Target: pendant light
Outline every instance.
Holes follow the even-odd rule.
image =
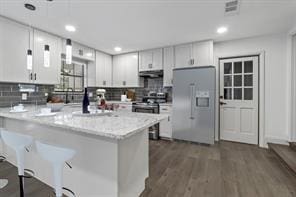
[[[44,52],[44,67],[48,67],[46,68],[50,67],[50,54],[49,45],[45,45]]]
[[[33,50],[29,49],[27,51],[27,68],[28,70],[32,70],[32,65],[33,61],[32,56],[32,51]]]
[[[66,64],[72,64],[72,43],[71,39],[67,39],[66,42]]]

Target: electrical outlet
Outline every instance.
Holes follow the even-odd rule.
[[[93,97],[93,93],[91,92],[89,92],[89,96],[90,98]]]
[[[48,95],[48,93],[43,94],[45,95],[46,98]]]
[[[22,100],[27,100],[27,93],[22,93]]]

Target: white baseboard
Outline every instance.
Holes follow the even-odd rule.
[[[264,146],[265,148],[269,147],[267,145],[267,143],[272,143],[285,145],[289,145],[288,139],[284,138],[281,138],[273,136],[265,136],[264,142]]]

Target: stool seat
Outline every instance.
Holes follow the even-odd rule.
[[[34,139],[30,136],[25,135],[14,132],[3,130],[1,130],[1,136],[5,144],[11,148],[16,152],[17,162],[18,174],[19,178],[20,192],[20,196],[23,197],[24,197],[24,178],[27,178],[24,176],[25,172],[24,166],[25,162],[25,151],[27,147],[28,146],[32,144],[33,140]]]
[[[63,194],[61,190],[65,189],[73,194],[74,197],[76,195],[70,190],[66,188],[63,188],[62,183],[63,173],[63,168],[67,160],[68,161],[69,160],[75,155],[76,151],[66,148],[53,145],[46,144],[39,141],[36,141],[37,152],[38,152],[43,159],[49,162],[50,162],[53,167],[54,175],[53,173],[54,179],[54,185],[56,196],[57,197],[62,197]]]

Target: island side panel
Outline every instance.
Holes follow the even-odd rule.
[[[119,141],[118,151],[119,153],[118,163],[119,170],[118,168],[119,176],[119,197],[138,197],[142,193],[145,188],[145,181],[149,175],[149,146],[148,131],[146,128],[145,130],[129,137],[125,139]]]
[[[69,163],[74,168],[70,169],[65,165],[63,174],[64,178],[63,182],[65,187],[69,188],[75,192],[78,197],[96,197],[100,196],[117,197],[118,193],[118,141],[107,138],[97,136],[95,137],[78,135],[74,132],[54,127],[50,127],[39,124],[31,123],[27,121],[23,121],[5,118],[2,118],[2,123],[3,127],[9,130],[33,136],[35,140],[37,140],[70,148],[76,150],[76,154],[73,159]],[[35,146],[30,147],[30,152],[25,155],[26,160],[25,167],[34,170],[37,178],[51,186],[53,186],[53,180],[52,178],[53,172],[50,164],[42,159],[36,152]],[[7,157],[9,162],[16,165],[15,153],[4,145],[3,151]]]

